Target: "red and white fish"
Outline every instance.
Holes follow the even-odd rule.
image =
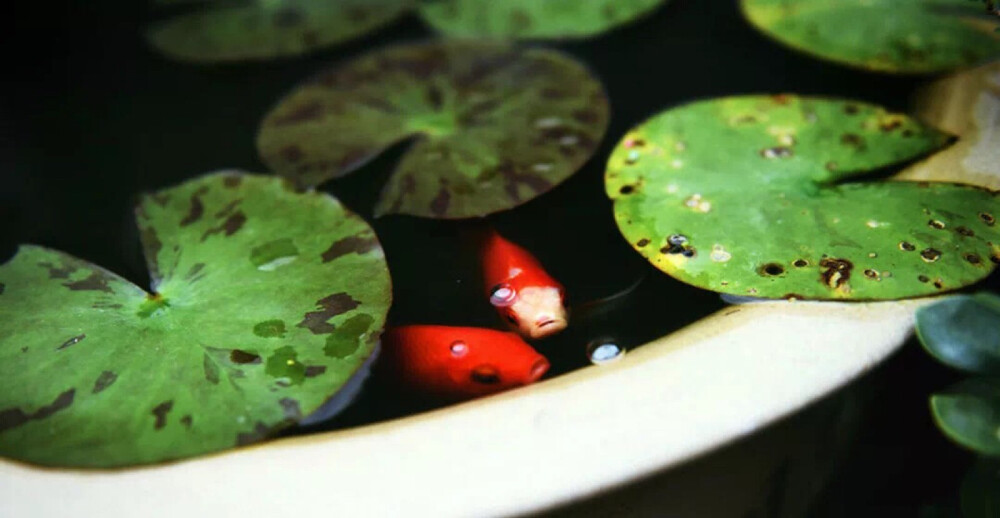
[[[382,338],[382,354],[377,367],[388,381],[396,385],[408,394],[425,399],[457,401],[475,398],[530,384],[540,379],[550,368],[548,360],[537,352],[515,333],[480,328],[433,325],[405,325],[388,329]]]
[[[568,317],[564,304],[565,294],[563,286],[547,273],[537,259],[524,249],[490,230],[482,247],[482,260],[485,288],[490,302],[505,320],[523,336],[535,339],[546,337],[565,329],[568,324]]]

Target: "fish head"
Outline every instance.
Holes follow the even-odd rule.
[[[536,351],[515,333],[485,330],[475,333],[469,333],[462,339],[448,344],[448,352],[451,358],[451,364],[447,371],[456,393],[463,398],[487,395],[534,383],[540,379],[548,370],[550,365],[547,359]]]
[[[523,336],[533,339],[540,339],[564,330],[568,324],[568,318],[564,303],[564,290],[558,286],[525,286],[518,289],[507,283],[497,287],[492,291],[490,300],[510,326]]]
[[[549,368],[549,362],[515,333],[480,328],[431,325],[408,325],[390,328],[384,336],[382,359],[376,364],[383,378],[402,389],[405,395],[421,399],[445,401],[462,401],[533,383],[541,378]]]

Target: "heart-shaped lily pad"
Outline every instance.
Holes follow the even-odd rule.
[[[933,395],[931,399],[931,409],[935,420],[941,430],[950,438],[956,442],[979,453],[994,456],[1000,456],[1000,378],[973,378],[959,383],[945,392]]]
[[[306,187],[349,173],[396,142],[417,137],[381,193],[377,214],[402,213],[435,218],[470,218],[508,209],[542,194],[577,171],[594,152],[605,131],[609,116],[608,100],[599,81],[580,63],[561,52],[503,44],[461,41],[397,46],[378,50],[337,67],[301,85],[279,103],[263,120],[257,143],[262,160],[279,173]]]
[[[945,145],[948,137],[911,119],[871,105],[851,101],[778,95],[732,97],[692,103],[664,112],[629,132],[611,155],[606,175],[606,192],[615,202],[614,211],[620,230],[637,251],[662,270],[684,282],[718,292],[767,298],[849,299],[863,300],[911,297],[958,288],[984,278],[1000,260],[1000,198],[995,192],[971,186],[909,182],[841,183],[864,172],[918,156]]]
[[[423,2],[418,10],[425,22],[439,32],[452,37],[483,37],[545,39],[583,38],[596,35],[630,22],[650,13],[666,0],[434,0]]]
[[[370,227],[327,194],[297,194],[279,178],[220,172],[144,197],[136,212],[154,290],[151,294],[110,272],[61,252],[25,245],[0,271],[0,454],[33,463],[64,466],[106,467],[151,463],[201,454],[255,442],[315,411],[349,380],[372,352],[391,300],[389,276],[382,251]]]
[[[925,349],[940,361],[953,367],[974,372],[1000,375],[1000,297],[989,292],[973,295],[958,295],[919,309],[916,313],[916,331]]]
[[[883,72],[906,73],[921,73],[936,72],[975,64],[1000,55],[1000,33],[995,32],[997,20],[986,13],[981,3],[966,0],[743,0],[741,4],[746,17],[757,28],[782,43],[798,50],[826,59],[849,65]]]
[[[171,58],[184,61],[209,62],[259,60],[298,55],[320,48],[332,46],[358,37],[386,25],[408,11],[412,0],[243,0],[231,2],[214,2],[198,11],[169,18],[151,26],[146,33],[148,41],[157,49]]]
[[[908,168],[900,173],[897,178],[910,180],[955,181],[973,183],[994,189],[1000,189],[1000,115],[1000,66],[1000,60],[935,81],[920,91],[916,97],[915,113],[921,120],[956,134],[960,138],[955,145]]]

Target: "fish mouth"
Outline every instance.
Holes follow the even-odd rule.
[[[547,372],[550,367],[550,363],[544,358],[541,358],[534,363],[530,371],[529,378],[529,383],[533,383],[539,379]]]
[[[536,323],[537,327],[542,328],[556,323],[556,321],[553,317],[549,319],[545,319],[541,320]]]

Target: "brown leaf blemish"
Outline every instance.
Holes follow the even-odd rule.
[[[450,201],[450,194],[445,186],[441,186],[435,198],[431,201],[430,208],[432,213],[439,217],[447,214]]]
[[[108,275],[98,271],[93,271],[88,277],[82,280],[73,282],[63,283],[63,285],[73,291],[100,291],[108,293],[114,293],[108,284]]]
[[[15,428],[24,424],[32,420],[38,420],[46,418],[70,406],[73,402],[75,394],[75,389],[69,389],[58,395],[54,401],[50,404],[42,407],[32,413],[28,413],[20,408],[11,408],[0,410],[0,432]]]
[[[826,285],[832,289],[836,289],[840,288],[848,283],[850,279],[853,267],[853,263],[847,259],[825,258],[819,262],[820,267],[826,269],[821,272],[821,281]]]
[[[373,236],[349,236],[335,242],[325,251],[321,255],[323,264],[351,253],[362,255],[376,248],[378,244],[377,239]]]
[[[216,234],[223,233],[227,238],[240,230],[245,223],[247,219],[245,215],[242,211],[239,211],[234,214],[230,215],[220,226],[209,229],[202,235],[201,240],[203,242],[210,236]]]
[[[325,366],[319,365],[315,365],[311,366],[306,366],[304,373],[304,377],[309,378],[315,377],[325,373],[327,369]]]
[[[933,248],[926,248],[919,253],[921,257],[924,261],[929,263],[937,261],[941,257],[942,253],[938,250]]]
[[[346,293],[340,292],[316,301],[316,305],[321,309],[306,313],[303,320],[296,326],[307,328],[314,334],[320,334],[329,333],[334,330],[334,326],[327,321],[336,316],[352,310],[359,306],[359,302]]]
[[[158,430],[163,428],[166,424],[167,415],[173,407],[173,401],[171,400],[160,403],[150,411],[155,417],[154,429]]]
[[[200,197],[208,191],[208,187],[202,187],[192,194],[189,203],[189,208],[188,212],[180,222],[181,227],[187,226],[199,220],[204,215],[204,205]]]
[[[237,349],[233,349],[230,354],[230,361],[239,364],[258,364],[262,362],[261,357],[257,354]]]
[[[98,377],[95,381],[92,391],[93,395],[101,392],[113,384],[117,380],[118,376],[114,372],[105,370]]]
[[[67,348],[76,344],[86,338],[86,334],[80,334],[69,339],[62,343],[56,350],[61,350]]]
[[[298,401],[287,397],[278,401],[283,410],[285,419],[296,421],[300,420],[302,416]]]

